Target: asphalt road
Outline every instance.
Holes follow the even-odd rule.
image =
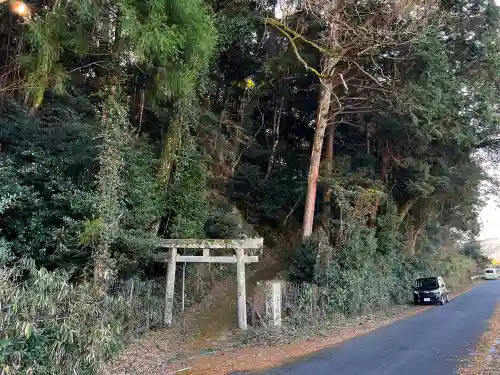
[[[500,281],[491,281],[477,286],[467,293],[457,297],[444,306],[437,306],[409,318],[394,323],[363,336],[358,337],[340,345],[316,353],[297,362],[262,373],[266,375],[436,375],[454,375],[461,361],[469,355],[482,334],[488,328],[488,320],[500,298]],[[232,374],[251,374],[246,372]]]

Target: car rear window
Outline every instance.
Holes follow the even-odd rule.
[[[485,273],[494,273],[494,270],[488,269],[490,270],[485,270]]]
[[[440,287],[439,286],[438,279],[434,277],[430,278],[426,278],[418,279],[417,282],[417,287],[420,288],[428,290],[436,289]]]

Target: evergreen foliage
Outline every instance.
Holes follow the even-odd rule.
[[[156,238],[224,238],[265,237],[267,254],[289,271],[282,276],[316,284],[323,290],[326,313],[350,315],[405,302],[415,277],[440,274],[454,281],[466,280],[475,265],[487,262],[476,248],[460,249],[459,244],[474,238],[480,232],[481,187],[493,180],[484,172],[484,163],[499,161],[500,119],[498,112],[500,52],[498,41],[499,8],[490,0],[440,0],[419,26],[411,29],[403,28],[415,23],[409,14],[400,19],[402,29],[372,22],[365,15],[397,10],[390,1],[347,1],[342,21],[360,36],[339,28],[335,42],[326,37],[332,14],[303,9],[275,20],[275,0],[223,1],[181,0],[117,1],[31,1],[29,19],[11,14],[6,4],[0,4],[0,265],[0,285],[22,299],[23,324],[34,324],[29,304],[49,323],[36,328],[36,339],[20,338],[10,324],[0,335],[0,347],[11,352],[6,356],[0,353],[0,366],[12,363],[20,352],[25,370],[48,356],[47,345],[59,341],[54,319],[64,319],[39,307],[77,301],[100,304],[104,311],[70,311],[67,318],[71,328],[81,319],[91,322],[79,335],[91,335],[108,324],[114,331],[95,348],[103,356],[85,364],[77,361],[80,370],[93,373],[98,363],[115,349],[112,339],[124,322],[112,320],[104,287],[97,297],[90,286],[92,274],[101,279],[104,275],[153,277],[165,271],[155,266]],[[298,243],[308,181],[308,172],[322,86],[314,72],[329,53],[331,44],[341,52],[334,74],[321,79],[332,79],[333,92],[315,202],[314,237],[290,250],[289,243]],[[225,267],[210,276],[201,265],[186,268],[188,287],[196,284],[196,296],[204,296],[212,281],[232,275]],[[364,52],[367,26],[375,36],[390,33],[390,41]],[[84,348],[92,338],[79,337],[65,348],[77,358],[88,355]],[[24,281],[12,282],[19,261],[34,260]],[[50,289],[50,303],[29,292],[31,287]],[[60,367],[48,367],[38,373],[69,373],[63,360]],[[61,286],[67,293],[61,302],[53,291]],[[309,2],[324,7],[330,2]]]

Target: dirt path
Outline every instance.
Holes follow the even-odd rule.
[[[236,285],[234,281],[224,281],[216,284],[202,303],[187,310],[183,319],[172,328],[153,331],[130,343],[122,354],[105,365],[100,371],[100,375],[168,374],[178,368],[179,364],[201,353],[209,353],[220,348],[231,347],[235,341],[233,334],[237,325],[236,302]],[[270,279],[287,268],[287,264],[268,260],[247,278],[247,295],[251,296],[254,292],[258,281]]]
[[[196,339],[202,342],[210,342],[215,339],[224,339],[233,330],[237,327],[236,288],[236,280],[220,282],[214,286],[206,298],[199,304],[188,310],[182,320],[181,335]],[[280,234],[275,240],[275,247],[271,248],[264,246],[262,256],[253,271],[247,272],[246,287],[247,296],[251,297],[254,293],[258,282],[272,279],[289,267],[289,251],[294,248],[300,239],[294,232]]]
[[[207,298],[199,305],[187,311],[182,323],[182,328],[187,335],[209,340],[227,334],[227,332],[237,327],[236,294],[236,283],[231,281],[218,283],[212,290]],[[272,263],[253,272],[247,279],[247,295],[252,296],[259,281],[271,279],[288,267],[288,264]]]

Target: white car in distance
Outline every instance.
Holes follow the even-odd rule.
[[[490,280],[495,280],[499,277],[498,276],[496,268],[486,268],[484,272],[484,278]]]

